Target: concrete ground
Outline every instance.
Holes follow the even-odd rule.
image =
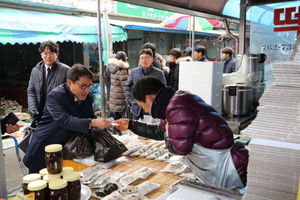
[[[16,152],[14,147],[10,147],[12,148],[4,149],[3,153],[5,154],[4,160],[5,164],[6,179],[6,183],[8,191],[8,196],[12,195],[13,197],[17,192],[21,191],[22,179],[24,175],[23,174],[17,157]],[[24,154],[21,150],[20,153],[21,158],[25,157],[24,156]],[[28,170],[29,169],[25,168],[26,172],[28,172]]]

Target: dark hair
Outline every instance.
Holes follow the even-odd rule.
[[[180,49],[178,48],[174,48],[170,50],[169,54],[175,57],[177,58],[175,59],[177,59],[181,57],[182,57],[182,53]]]
[[[80,79],[81,77],[86,76],[90,79],[93,80],[93,74],[88,68],[81,64],[74,64],[68,71],[67,75],[67,79],[69,79],[74,82]]]
[[[186,49],[185,52],[185,56],[192,56],[192,47],[191,49],[190,47]]]
[[[123,51],[118,51],[116,54],[116,59],[121,60],[125,62],[127,61],[127,56],[125,52]]]
[[[225,47],[222,49],[222,53],[229,54],[230,56],[231,57],[233,53],[233,49],[229,47]]]
[[[155,54],[157,50],[155,44],[148,42],[149,43],[144,43],[146,44],[142,45],[142,49],[145,49],[150,48],[152,50],[153,54]]]
[[[150,56],[151,57],[153,57],[153,51],[149,48],[145,49],[140,50],[139,55],[144,54],[146,54]]]
[[[150,94],[156,95],[158,92],[164,85],[160,80],[154,77],[150,76],[146,76],[137,80],[135,84],[134,84],[132,88],[131,93],[134,99],[138,100],[136,101],[146,102],[146,95],[152,95]]]
[[[45,49],[47,46],[51,52],[53,52],[58,53],[59,51],[59,46],[58,44],[53,42],[49,40],[47,41],[42,42],[39,48],[39,53],[42,53]]]
[[[206,52],[206,48],[202,45],[198,45],[194,47],[194,51],[197,51],[198,53],[201,52],[203,56],[204,56]]]

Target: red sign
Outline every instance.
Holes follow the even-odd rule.
[[[298,11],[296,11],[297,7],[285,8],[275,9],[274,12],[274,25],[279,26],[284,26],[282,27],[278,27],[274,28],[274,32],[296,31],[298,36],[300,33],[300,5],[298,8]],[[284,14],[284,19],[282,15],[282,14]],[[294,25],[292,26],[286,26],[288,25]]]

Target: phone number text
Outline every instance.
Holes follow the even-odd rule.
[[[292,44],[285,44],[277,45],[273,44],[275,45],[262,45],[262,49],[265,50],[292,50]]]

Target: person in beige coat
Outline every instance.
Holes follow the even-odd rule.
[[[125,86],[127,80],[129,75],[129,65],[126,53],[123,51],[118,51],[115,58],[109,59],[108,64],[109,71],[110,75],[110,92],[109,99],[110,107],[109,105],[111,115],[109,116],[112,117],[116,120],[121,118],[121,113],[123,105],[126,103]],[[114,133],[118,132],[118,134],[122,134],[116,129],[114,129]]]

